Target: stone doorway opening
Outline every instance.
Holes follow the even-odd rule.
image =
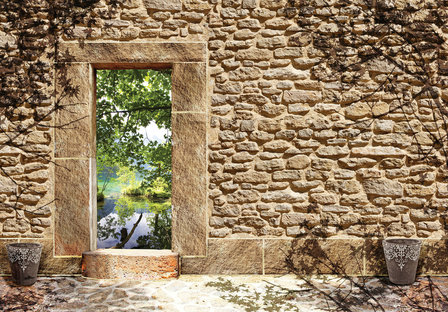
[[[171,69],[156,70],[148,69],[130,69],[104,70],[98,69],[96,73],[96,146],[97,194],[97,248],[130,249],[171,249],[171,176]]]
[[[207,249],[207,223],[208,214],[207,183],[207,145],[208,99],[207,68],[206,63],[207,55],[206,44],[197,42],[144,42],[138,43],[116,42],[72,42],[61,44],[57,60],[64,66],[67,78],[76,82],[80,91],[70,103],[74,113],[62,112],[58,118],[67,122],[73,122],[72,128],[55,130],[55,162],[73,170],[55,168],[55,184],[60,185],[55,195],[59,200],[56,205],[54,254],[58,257],[83,257],[82,267],[84,276],[108,278],[133,277],[140,278],[148,276],[148,272],[139,271],[137,275],[125,271],[113,272],[115,264],[120,262],[112,253],[106,254],[97,251],[96,174],[96,124],[95,71],[106,69],[172,69],[172,109],[171,113],[172,133],[172,239],[171,251],[165,249],[159,257],[165,257],[167,252],[173,252],[182,257],[205,257]],[[133,257],[142,257],[143,262],[150,261],[151,255],[139,253]],[[83,194],[82,198],[69,196],[75,194]],[[94,266],[95,261],[103,265]],[[85,116],[79,123],[80,116]]]

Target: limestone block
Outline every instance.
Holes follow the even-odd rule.
[[[240,190],[227,196],[227,202],[231,204],[237,204],[246,203],[257,202],[260,198],[260,196],[257,191],[251,190]]]
[[[215,206],[213,210],[212,214],[217,216],[236,217],[240,215],[240,208],[236,205],[225,205],[223,206]]]
[[[81,257],[55,257],[53,250],[53,239],[46,239],[40,240],[35,240],[43,245],[41,259],[38,273],[46,275],[53,274],[64,274],[68,275],[79,274],[81,273]]]
[[[286,46],[286,39],[282,37],[275,37],[271,38],[264,38],[257,41],[257,47],[260,48],[274,49],[281,48]]]
[[[361,275],[363,272],[363,260],[364,240],[360,239],[267,239],[264,246],[265,256],[265,274],[281,274],[290,272],[291,267],[288,267],[287,263],[292,264],[295,272],[296,273],[308,275],[313,274],[334,274],[333,269],[337,267],[346,274]]]
[[[422,185],[418,185],[418,184],[413,185],[407,184],[409,185],[405,185],[405,194],[411,197],[426,197],[434,195],[436,190],[435,186],[431,186],[427,187]]]
[[[205,63],[174,63],[172,71],[172,106],[173,112],[182,111],[187,111],[204,112],[206,109],[207,87],[206,68]]]
[[[249,9],[253,9],[257,7],[257,0],[243,0],[242,3],[242,8]]]
[[[445,274],[448,270],[448,264],[446,260],[446,255],[448,251],[448,240],[444,239],[438,240],[428,239],[422,240],[421,255],[419,261],[419,268],[418,273],[431,274]]]
[[[266,61],[272,58],[273,56],[273,52],[269,50],[265,49],[258,49],[252,48],[254,49],[242,50],[237,52],[235,58],[237,60],[245,60],[262,61]]]
[[[301,192],[307,191],[311,189],[313,189],[321,185],[321,182],[319,181],[296,181],[292,182],[292,189]]]
[[[398,197],[403,195],[403,189],[402,185],[398,182],[386,179],[379,179],[375,180],[366,180],[362,182],[366,194],[371,195],[390,197]]]
[[[315,91],[299,90],[301,91],[285,91],[284,94],[283,99],[285,103],[314,103],[319,101],[322,99],[321,94],[321,92]],[[304,77],[306,76],[301,76]]]
[[[267,172],[274,171],[283,170],[285,166],[283,160],[279,159],[273,159],[269,160],[256,162],[255,167],[256,170],[261,171],[269,171]]]
[[[238,28],[241,29],[247,28],[250,29],[257,30],[261,28],[261,26],[258,20],[256,19],[246,19],[242,20],[239,20],[237,24]]]
[[[206,130],[206,115],[198,113],[174,113],[172,116],[172,127],[173,131],[172,140],[172,169],[173,179],[172,183],[173,187],[172,197],[173,215],[172,219],[173,251],[177,252],[181,255],[204,255],[206,246],[206,229],[207,225],[205,220],[207,212],[206,167],[206,148],[205,144]]]
[[[3,222],[3,226],[2,231],[4,233],[10,232],[15,233],[23,233],[27,232],[30,228],[30,224],[24,219],[7,219],[7,220]]]
[[[270,181],[270,174],[264,172],[248,171],[249,172],[241,173],[236,173],[234,178],[234,182],[237,183],[250,183],[257,184],[266,183]]]
[[[262,265],[262,239],[208,239],[207,257],[190,257],[181,259],[181,274],[261,274],[263,270]]]
[[[253,142],[242,142],[236,144],[236,150],[238,151],[242,151],[255,152],[259,150],[258,145],[257,143]]]
[[[372,159],[366,158],[344,158],[338,160],[338,164],[343,168],[352,169],[357,169],[361,167],[371,167],[378,163],[377,162],[377,161]]]
[[[372,111],[372,108],[366,103],[362,102],[358,102],[353,104],[352,104],[348,107],[345,110],[345,115],[347,118],[354,119],[359,119],[370,115]]]
[[[255,80],[262,77],[262,72],[259,68],[255,67],[242,67],[230,72],[229,73],[229,80]]]
[[[272,177],[273,181],[295,181],[303,178],[302,176],[302,172],[298,170],[281,170],[283,171],[278,171],[273,173]]]
[[[264,151],[273,152],[282,152],[286,150],[291,147],[290,143],[288,141],[282,140],[275,140],[264,144],[263,147]]]
[[[280,48],[275,50],[274,55],[277,58],[281,58],[279,59],[286,58],[295,58],[302,57],[304,53],[304,51],[302,48],[294,47],[287,47],[283,48]],[[308,75],[309,77],[309,73],[307,71]]]
[[[325,146],[317,149],[316,152],[317,155],[323,157],[334,158],[338,158],[343,157],[349,154],[349,149],[345,147],[333,146]]]
[[[302,79],[306,79],[309,75],[308,72],[295,69],[291,68],[276,68],[274,69],[270,69],[266,71],[265,72],[263,76],[266,79],[292,80]],[[284,100],[288,103],[292,103],[292,99],[288,97]],[[293,92],[293,94],[301,91],[287,91],[289,95],[290,94],[292,94],[288,92]]]
[[[438,218],[438,214],[436,209],[418,208],[413,208],[415,209],[411,209],[410,214],[411,218],[420,221],[428,221],[435,220]]]
[[[335,204],[337,201],[338,200],[336,195],[335,194],[325,193],[314,193],[310,195],[310,202],[313,202],[324,205]]]
[[[55,232],[54,236],[55,240],[55,255],[60,256],[79,256],[85,251],[89,250],[90,246],[89,202],[90,198],[89,181],[89,160],[70,159],[58,160],[57,158],[55,169],[55,198],[57,199],[55,203]]]
[[[143,3],[147,9],[161,11],[178,11],[182,10],[182,1],[180,0],[143,0]]]
[[[384,251],[382,245],[382,240],[378,239],[367,239],[365,243],[365,252],[366,270],[365,274],[380,275],[387,275],[387,269],[385,260],[384,255]]]
[[[309,166],[310,164],[310,160],[308,156],[302,155],[296,155],[298,156],[291,157],[291,158],[287,160],[286,168],[291,169],[303,169]]]
[[[85,63],[77,64],[71,64],[67,63],[58,65],[56,71],[56,102],[62,107],[55,114],[55,157],[90,157],[94,156],[95,148],[93,145],[93,137],[90,129],[92,126],[92,118],[91,114],[92,110],[90,104],[93,98],[93,92],[91,82],[93,79],[93,73],[89,68],[89,64]],[[63,89],[67,86],[78,89],[72,96]],[[67,81],[71,81],[69,85]]]
[[[399,236],[410,237],[416,234],[416,229],[414,224],[413,223],[409,223],[403,224],[398,222],[394,222],[387,226],[387,231],[388,235],[393,236]]]
[[[360,147],[354,148],[350,151],[352,156],[363,157],[397,157],[404,156],[405,152],[401,149],[395,147],[388,146],[384,147]]]
[[[1,175],[0,176],[0,193],[3,194],[13,194],[17,193],[17,184],[15,183],[14,182],[12,177],[8,177]]]
[[[263,227],[267,225],[267,222],[264,220],[258,217],[254,216],[248,216],[246,217],[240,217],[239,220],[239,224],[246,226],[255,228],[259,228]]]
[[[293,203],[302,202],[306,201],[307,197],[306,195],[293,192],[284,190],[286,191],[273,191],[263,194],[262,195],[261,200],[265,202],[282,202]]]
[[[277,9],[285,7],[287,3],[287,0],[261,0],[260,3],[260,7],[263,7],[271,9]]]
[[[119,279],[146,280],[155,280],[171,278],[177,278],[179,269],[179,255],[169,250],[152,250],[106,249],[97,250],[83,253],[82,264],[82,274],[86,277],[100,279]]]

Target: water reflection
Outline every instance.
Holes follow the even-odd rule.
[[[171,205],[170,200],[164,200],[157,202],[152,202],[148,199],[143,197],[128,197],[130,196],[112,197],[106,196],[103,202],[98,202],[98,209],[97,214],[98,218],[97,227],[98,238],[97,243],[97,248],[111,248],[115,246],[125,239],[127,235],[132,234],[129,239],[122,248],[129,249],[133,248],[156,249],[171,249]],[[135,226],[134,233],[131,232]]]

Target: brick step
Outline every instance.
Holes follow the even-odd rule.
[[[82,275],[86,277],[101,279],[126,279],[149,280],[155,280],[178,277],[179,267],[179,255],[169,250],[127,249],[99,249],[94,251],[84,252],[82,256]]]

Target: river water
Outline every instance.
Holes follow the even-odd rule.
[[[170,249],[171,223],[171,208],[162,212],[159,206],[167,202],[151,202],[147,197],[138,197],[121,195],[121,185],[114,181],[109,183],[104,193],[105,197],[104,201],[97,202],[97,248],[109,248],[116,245],[131,232],[134,225],[142,214],[141,219],[130,238],[126,243],[123,248],[128,249],[134,248],[155,249]],[[120,217],[120,210],[118,206],[120,198],[125,199],[126,205],[131,205],[135,211],[133,214],[125,217]],[[99,179],[97,184],[101,187],[103,181]],[[152,211],[161,211],[157,217]]]

